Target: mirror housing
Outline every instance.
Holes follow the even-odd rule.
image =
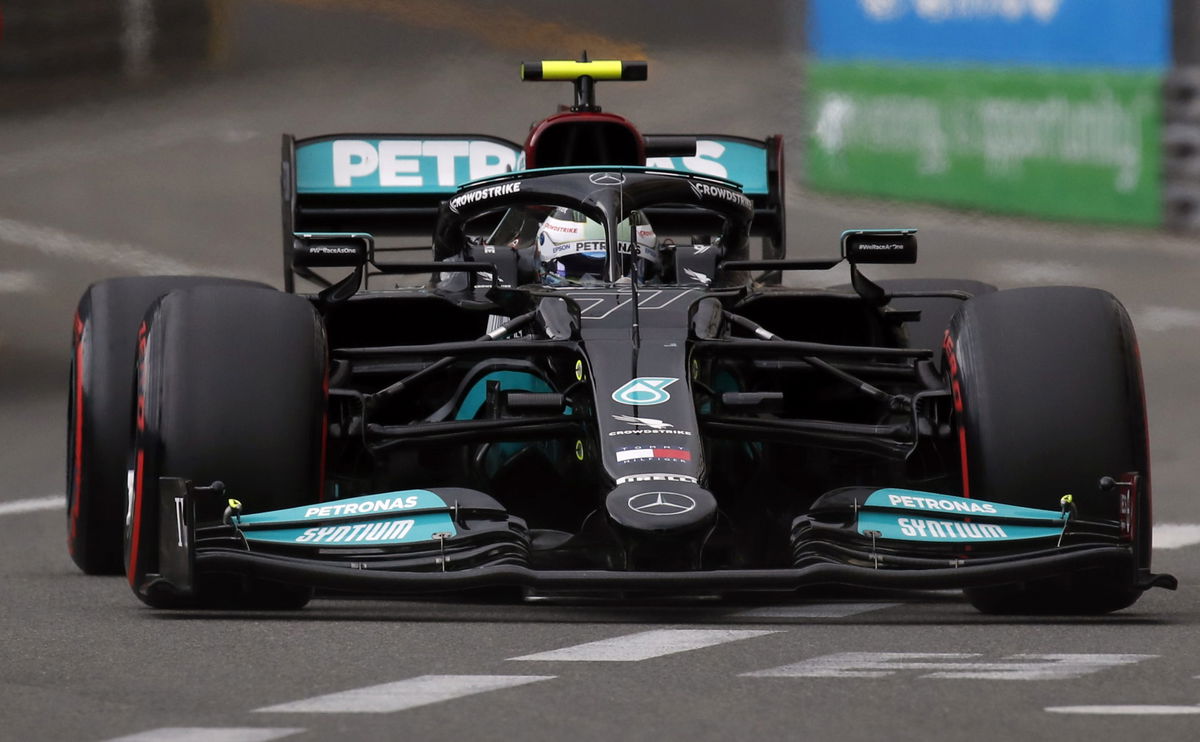
[[[356,268],[365,264],[368,260],[374,248],[373,237],[365,233],[294,233],[293,238],[292,259],[293,265],[310,268],[321,267],[341,267]]]
[[[861,229],[844,231],[841,236],[841,247],[842,257],[852,264],[911,264],[917,262],[917,250],[916,229]]]

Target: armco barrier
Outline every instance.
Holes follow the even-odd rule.
[[[1189,121],[1200,123],[1200,66],[1175,67],[1165,76],[1163,91],[1165,120],[1181,122]],[[1200,46],[1200,38],[1195,42]]]
[[[1168,180],[1185,179],[1194,179],[1200,183],[1200,122],[1169,123],[1164,129],[1163,143],[1165,174]]]
[[[1200,183],[1172,182],[1166,185],[1163,196],[1166,225],[1177,229],[1194,230],[1200,230]]]

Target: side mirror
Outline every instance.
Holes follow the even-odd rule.
[[[841,249],[843,258],[852,264],[911,264],[917,262],[917,250],[916,229],[864,229],[860,230],[847,230],[841,234]]]
[[[373,249],[373,236],[363,233],[294,233],[292,259],[294,265],[305,267],[343,267],[356,268],[366,263]]]

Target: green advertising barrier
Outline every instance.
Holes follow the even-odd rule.
[[[889,66],[810,62],[808,73],[810,124],[806,170],[813,188],[942,203],[1043,217],[1155,225],[1160,224],[1160,74],[1156,72],[1047,71],[1028,68]]]

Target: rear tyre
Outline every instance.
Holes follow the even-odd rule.
[[[143,601],[155,607],[180,607],[178,598],[145,590],[139,576],[156,572],[159,476],[181,477],[203,486],[220,479],[229,497],[241,500],[246,514],[300,505],[318,500],[323,466],[326,343],[322,324],[309,300],[275,291],[240,287],[210,286],[171,292],[152,308],[142,330],[144,337],[138,363],[138,413],[132,459],[133,500],[126,528],[126,562],[132,587]],[[255,580],[236,575],[199,575],[194,605],[200,607],[299,609],[312,597],[310,589]],[[217,511],[198,513],[198,520],[219,518],[223,503],[213,503]]]
[[[1073,493],[1080,519],[1119,519],[1117,495],[1099,491],[1099,478],[1137,471],[1141,476],[1139,524],[1148,522],[1150,498],[1149,456],[1141,372],[1133,326],[1118,299],[1100,290],[1071,287],[1037,287],[996,292],[967,301],[953,319],[945,343],[963,452],[963,490],[967,496],[1031,507],[1057,510],[1060,497]],[[1141,595],[1133,572],[1089,571],[1051,580],[967,590],[967,598],[979,610],[989,613],[1103,613],[1125,608]],[[1149,529],[1144,529],[1134,545],[1142,568],[1149,568]]]
[[[138,326],[150,305],[160,296],[174,289],[210,284],[262,286],[251,282],[209,277],[158,276],[108,279],[91,285],[81,297],[74,319],[73,346],[68,403],[67,468],[68,551],[79,568],[87,574],[120,574],[123,570],[123,518],[127,485],[127,455],[132,433],[134,372]]]

